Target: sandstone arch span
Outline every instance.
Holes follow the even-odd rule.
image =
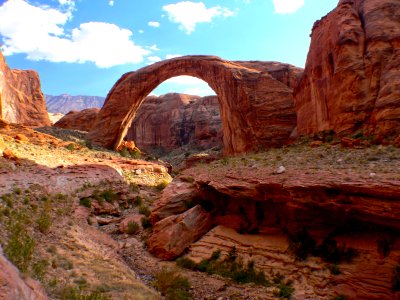
[[[119,79],[110,91],[92,129],[89,133],[89,139],[96,144],[115,149],[120,145],[130,126],[137,110],[148,94],[164,81],[172,77],[187,75],[199,78],[207,82],[216,93],[219,98],[224,137],[224,153],[229,154],[236,154],[258,149],[262,147],[278,146],[284,144],[295,126],[296,118],[292,90],[285,84],[275,79],[267,72],[257,69],[234,62],[227,61],[215,56],[185,56],[156,63],[133,72],[126,73]]]

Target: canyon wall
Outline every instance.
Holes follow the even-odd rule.
[[[40,80],[37,72],[30,70],[10,70],[3,56],[0,51],[0,117],[6,121],[12,123],[16,123],[28,126],[50,126],[51,123],[48,115],[44,98],[42,91],[41,92]]]
[[[202,97],[190,95],[174,93],[170,93],[159,97],[149,95],[138,110],[127,136],[127,140],[134,140],[136,145],[141,149],[147,151],[158,149],[163,152],[186,146],[190,148],[205,149],[209,149],[215,147],[222,147],[222,125],[220,116],[219,103],[217,96]]]
[[[312,32],[310,49],[308,55],[304,74],[294,92],[297,115],[297,129],[300,134],[309,134],[327,130],[333,130],[340,134],[346,134],[358,131],[362,131],[365,135],[388,138],[400,135],[400,2],[396,0],[341,0],[336,8],[326,16],[315,23]]]

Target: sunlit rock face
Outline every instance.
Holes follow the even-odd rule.
[[[264,69],[258,67],[262,62],[243,64],[239,62],[230,62],[214,56],[185,56],[153,64],[137,71],[124,74],[117,82],[107,96],[105,103],[97,118],[94,126],[89,135],[92,141],[103,146],[117,148],[125,137],[139,107],[147,95],[160,84],[171,77],[186,75],[199,78],[207,82],[216,93],[219,99],[223,133],[223,142],[225,154],[235,154],[275,146],[279,146],[286,143],[295,126],[296,116],[291,88],[283,82],[276,79]]]
[[[400,2],[396,0],[342,0],[334,10],[315,24],[312,32],[311,43],[304,74],[299,85],[295,90],[295,99],[298,122],[298,132],[303,135],[326,130],[333,130],[339,133],[346,133],[361,130],[366,134],[384,137],[397,137],[400,133]]]
[[[45,100],[42,91],[41,92],[40,80],[37,72],[30,70],[11,70],[6,63],[1,52],[0,53],[0,117],[8,122],[20,124],[28,126],[50,126],[51,123],[47,112]]]
[[[90,131],[100,109],[96,108],[89,108],[81,111],[71,111],[54,124],[55,127],[85,131]]]

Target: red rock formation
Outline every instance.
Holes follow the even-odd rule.
[[[95,143],[108,147],[117,148],[125,136],[138,109],[146,96],[162,82],[174,76],[185,75],[197,77],[207,82],[216,93],[220,102],[221,115],[223,127],[223,138],[225,154],[233,154],[249,151],[265,147],[282,145],[287,141],[294,127],[296,118],[293,103],[292,90],[286,85],[275,79],[269,74],[260,70],[245,67],[237,63],[231,62],[212,56],[186,56],[160,62],[122,76],[109,93],[92,130],[89,134],[89,138]]]
[[[56,127],[85,131],[90,131],[92,127],[100,109],[96,108],[90,108],[80,111],[71,111],[53,125]]]
[[[365,134],[380,136],[395,136],[400,134],[400,4],[398,0],[341,0],[336,9],[314,24],[310,48],[304,73],[300,83],[295,90],[295,100],[298,119],[298,132],[303,135],[332,129],[339,133],[347,133],[362,129]]]
[[[138,110],[131,127],[128,132],[127,137],[128,140],[134,140],[138,148],[148,152],[155,149],[162,151],[170,151],[185,145],[191,148],[209,149],[215,147],[222,147],[222,128],[219,110],[219,102],[216,96],[203,97],[174,93],[160,96],[148,96]]]
[[[167,260],[171,260],[179,256],[188,246],[206,233],[211,227],[211,220],[210,215],[200,206],[198,205],[179,215],[173,215],[158,222],[154,225],[152,234],[147,241],[149,251],[158,257]]]
[[[10,70],[0,51],[0,118],[12,123],[16,123],[28,126],[50,126],[50,120],[47,111],[43,94],[41,91],[39,75],[34,71]]]

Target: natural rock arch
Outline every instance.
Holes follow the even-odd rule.
[[[185,56],[156,63],[133,72],[126,73],[119,79],[110,91],[92,129],[89,133],[89,139],[95,143],[110,148],[118,148],[126,134],[132,122],[137,110],[148,94],[168,78],[184,75],[196,77],[207,82],[216,93],[219,98],[224,138],[224,153],[229,154],[236,154],[271,146],[279,146],[286,142],[295,126],[296,119],[292,91],[288,86],[272,77],[267,72],[244,66],[238,63],[227,61],[215,56]]]

